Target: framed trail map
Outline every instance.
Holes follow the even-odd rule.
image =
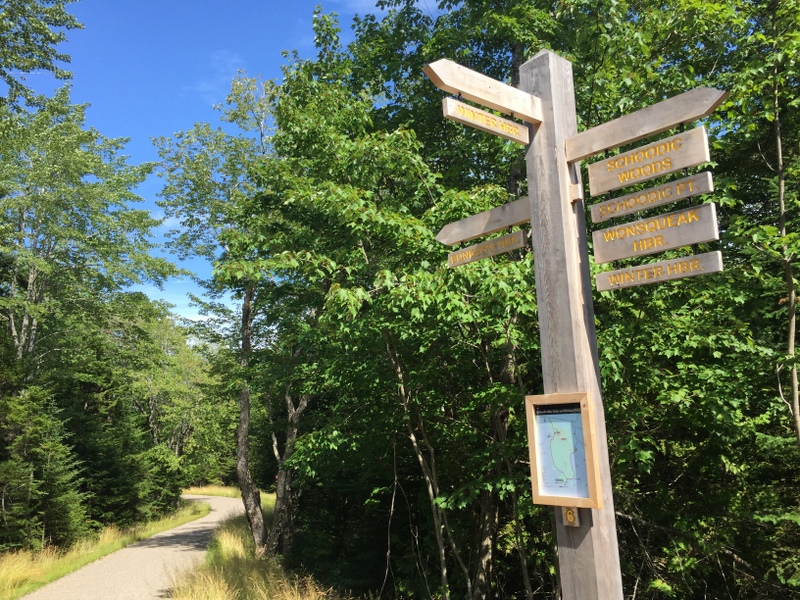
[[[587,393],[561,393],[526,397],[526,406],[533,498],[534,504],[602,509],[602,500],[599,485],[599,466],[597,460],[594,417]]]

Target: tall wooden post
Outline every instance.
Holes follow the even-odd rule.
[[[566,161],[565,140],[577,133],[574,93],[571,63],[545,49],[521,66],[519,88],[541,99],[543,121],[536,130],[526,155],[537,297],[542,354],[544,394],[564,392],[589,392],[594,405],[603,509],[579,509],[580,525],[576,527],[565,526],[560,509],[556,513],[559,568],[563,600],[622,600],[623,595],[600,381],[583,200],[573,201],[581,182],[578,164],[570,165]]]

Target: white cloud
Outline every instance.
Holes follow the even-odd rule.
[[[222,103],[230,90],[231,82],[235,77],[238,71],[245,68],[245,60],[237,53],[229,50],[223,49],[215,52],[210,56],[207,76],[186,89],[197,94],[207,104],[217,104]]]
[[[152,300],[157,301],[164,301],[171,305],[170,311],[181,317],[193,320],[203,320],[207,317],[200,316],[198,307],[191,305],[188,295],[191,292],[201,296],[202,290],[189,279],[171,279],[161,289],[149,284],[132,286],[131,291],[137,291],[142,292]]]
[[[377,8],[375,0],[333,0],[332,4],[342,6],[344,10],[362,15],[370,13],[375,14],[381,14],[385,12]]]
[[[175,229],[180,229],[181,225],[181,220],[177,217],[169,217],[164,219],[157,229],[160,232],[164,232],[169,231]],[[153,218],[163,218],[163,212],[161,217],[154,216],[153,214]]]

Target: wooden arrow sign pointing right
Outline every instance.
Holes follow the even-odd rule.
[[[687,92],[587,130],[571,137],[566,140],[566,153],[568,162],[578,161],[608,149],[615,148],[666,130],[679,124],[694,121],[710,114],[727,98],[728,92],[711,88],[696,88]]]
[[[527,122],[538,124],[542,122],[542,110],[539,98],[446,59],[441,59],[423,67],[423,71],[438,88],[453,94],[460,94],[467,99],[506,114],[510,114]]]

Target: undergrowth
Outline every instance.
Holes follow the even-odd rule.
[[[350,599],[322,586],[310,576],[301,576],[287,572],[273,560],[255,557],[253,542],[245,517],[237,517],[226,522],[216,533],[210,546],[205,563],[176,582],[172,594],[173,600],[346,600]]]

